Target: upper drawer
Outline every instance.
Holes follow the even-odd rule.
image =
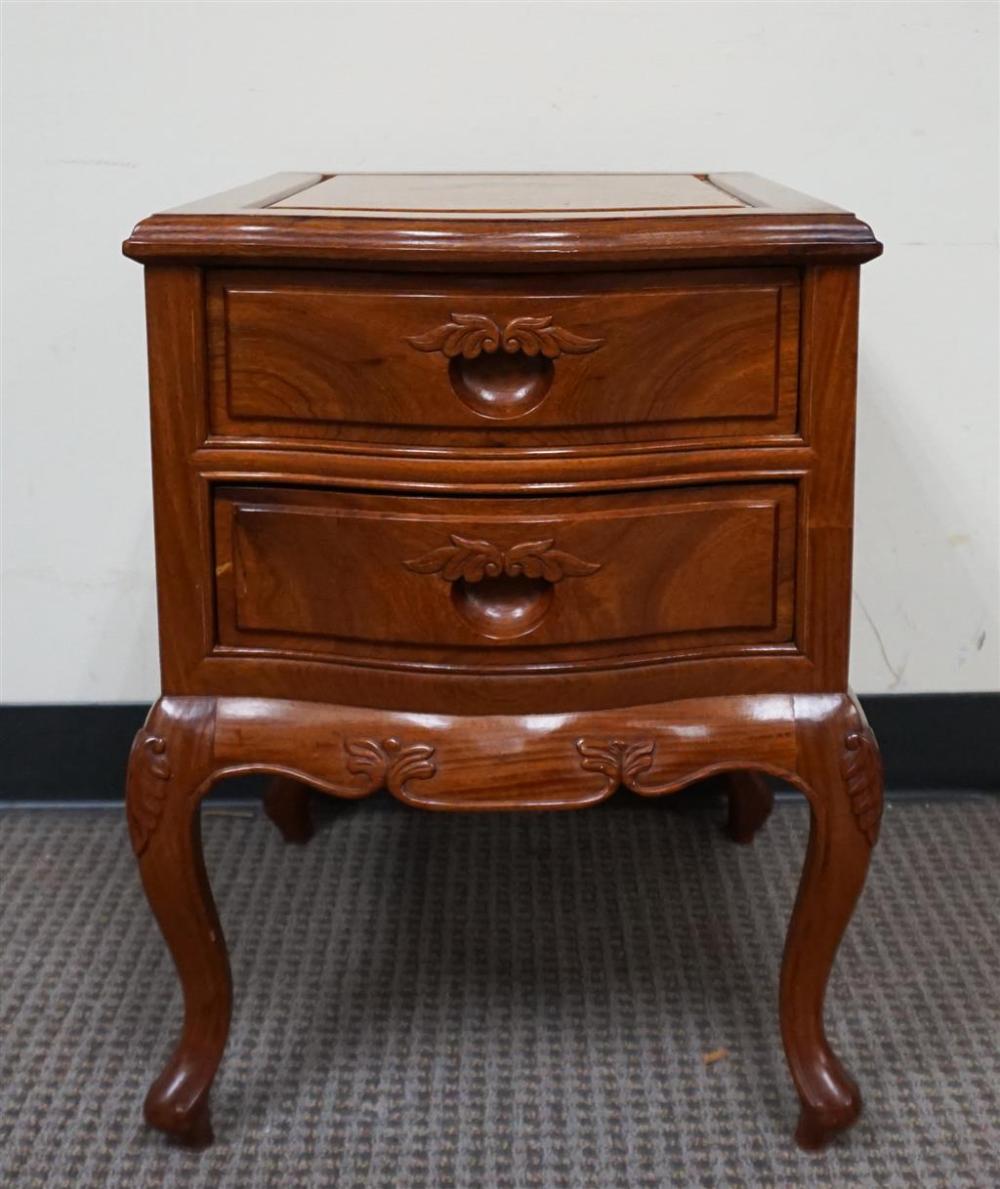
[[[210,273],[208,301],[212,433],[225,436],[362,441],[400,445],[564,445],[642,441],[754,440],[795,434],[798,373],[799,281],[794,269],[690,271],[596,277],[455,279],[327,272],[231,271]]]

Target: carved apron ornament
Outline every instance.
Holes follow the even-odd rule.
[[[435,750],[433,745],[420,743],[404,746],[396,737],[380,741],[365,739],[350,740],[345,742],[345,750],[348,756],[347,769],[353,775],[362,776],[367,782],[370,790],[385,788],[398,797],[406,795],[408,781],[413,780],[423,780],[432,777],[437,769],[433,758]]]
[[[606,783],[601,791],[608,796],[622,785],[636,792],[656,791],[640,784],[641,776],[653,766],[656,745],[652,739],[630,741],[618,740],[599,741],[590,739],[579,739],[575,744],[584,770],[599,773],[605,777]]]

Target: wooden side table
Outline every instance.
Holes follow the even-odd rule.
[[[836,950],[864,880],[880,821],[882,792],[877,744],[847,689],[858,266],[882,250],[867,226],[849,214],[750,175],[373,176],[286,174],[139,223],[124,250],[146,266],[162,690],[130,754],[128,825],[147,895],[175,960],[184,992],[184,1033],[145,1102],[148,1123],[192,1145],[211,1140],[208,1099],[230,1022],[230,972],[200,848],[199,803],[215,781],[232,773],[271,773],[267,807],[288,838],[309,836],[305,785],[351,799],[384,787],[406,804],[431,809],[540,809],[590,806],[624,786],[641,795],[661,796],[712,773],[730,773],[731,832],[747,841],[771,808],[762,772],[792,781],[811,803],[811,836],[782,966],[780,1008],[784,1046],[802,1105],[797,1141],[815,1148],[858,1117],[861,1097],[823,1034],[823,995]]]

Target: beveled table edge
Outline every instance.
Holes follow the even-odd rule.
[[[747,205],[726,211],[631,212],[618,215],[555,211],[517,214],[358,212],[301,212],[271,205],[332,175],[288,172],[142,220],[122,246],[125,255],[144,262],[237,263],[250,261],[293,266],[365,267],[515,271],[653,267],[674,264],[712,264],[732,258],[781,263],[836,259],[859,263],[881,254],[882,247],[869,226],[851,213],[747,173],[700,174]]]
[[[715,214],[711,216],[554,220],[427,220],[346,218],[322,216],[276,215],[258,211],[239,215],[160,214],[140,222],[123,245],[124,255],[145,263],[171,262],[300,266],[413,268],[452,271],[472,268],[487,272],[563,271],[582,268],[630,269],[685,264],[720,264],[733,259],[787,265],[814,260],[839,260],[861,263],[881,255],[882,247],[869,226],[849,214],[820,216],[771,213],[738,217]]]

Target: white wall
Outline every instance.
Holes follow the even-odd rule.
[[[353,5],[287,4],[7,4],[5,14],[5,205],[3,697],[11,701],[148,700],[157,692],[141,269],[119,256],[119,243],[139,216],[279,170],[752,170],[858,211],[884,239],[887,254],[864,269],[853,682],[860,692],[994,689],[1000,687],[998,650],[997,35],[993,4],[946,3]]]

